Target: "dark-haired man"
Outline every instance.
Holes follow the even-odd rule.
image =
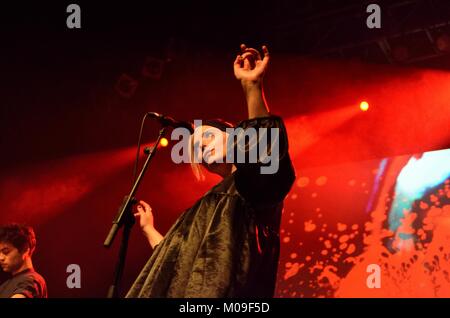
[[[0,266],[3,271],[8,273],[12,276],[0,286],[0,298],[47,298],[47,290],[45,281],[41,275],[34,270],[32,262],[32,256],[36,246],[36,240],[34,231],[31,227],[16,224],[0,225]]]

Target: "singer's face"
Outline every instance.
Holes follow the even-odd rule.
[[[197,160],[207,169],[212,172],[215,172],[219,165],[225,164],[226,155],[227,147],[227,138],[228,134],[216,128],[211,126],[204,125],[196,128],[194,135],[194,147]]]

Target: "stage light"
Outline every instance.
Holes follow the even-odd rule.
[[[367,111],[369,109],[369,105],[368,102],[364,101],[363,100],[360,104],[360,109],[363,111]]]
[[[411,158],[398,175],[396,185],[396,192],[400,192],[415,200],[423,196],[429,188],[430,189],[443,182],[450,177],[450,149],[443,150],[426,152],[418,159],[414,157]]]
[[[160,141],[159,145],[162,147],[167,147],[169,143],[167,139],[166,138],[162,138]]]

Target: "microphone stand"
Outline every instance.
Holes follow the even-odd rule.
[[[161,139],[165,134],[167,126],[165,125],[159,130],[159,135],[155,144],[150,150],[140,173],[134,182],[134,183],[129,194],[125,196],[116,216],[113,221],[113,224],[103,244],[106,249],[110,247],[118,231],[123,226],[124,226],[121,244],[115,269],[114,280],[108,291],[107,298],[118,298],[119,292],[119,288],[123,272],[131,229],[135,222],[133,213],[132,212],[132,207],[137,201],[134,197],[148,167],[150,162],[154,155]]]

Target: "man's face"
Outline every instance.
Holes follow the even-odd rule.
[[[25,260],[26,253],[21,254],[18,249],[11,244],[4,242],[0,242],[0,266],[3,271],[10,273],[14,272],[22,266]]]

